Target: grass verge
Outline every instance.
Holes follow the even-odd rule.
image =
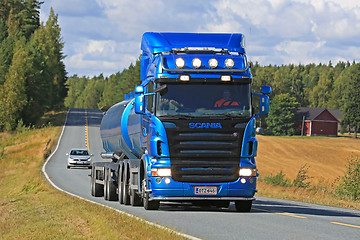
[[[0,133],[0,239],[184,239],[174,233],[151,226],[139,220],[100,206],[69,196],[50,187],[45,181],[40,172],[44,159],[49,153],[48,149],[52,149],[61,131],[61,126],[55,127],[48,125],[40,129],[25,128],[15,133]],[[64,114],[58,114],[55,118],[64,117]]]

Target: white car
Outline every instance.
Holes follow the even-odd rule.
[[[67,166],[68,170],[70,167],[86,167],[90,169],[92,168],[92,161],[91,156],[92,158],[93,154],[89,154],[89,151],[86,149],[71,149],[69,153],[65,154],[68,156],[67,162]]]

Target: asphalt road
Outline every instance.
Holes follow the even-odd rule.
[[[100,152],[103,152],[99,129],[102,113],[96,110],[71,109],[68,114],[66,125],[57,150],[44,167],[46,173],[50,179],[57,187],[75,195],[106,205],[137,216],[146,220],[163,225],[189,235],[202,239],[310,239],[324,240],[333,239],[360,239],[360,211],[292,201],[258,197],[250,213],[237,213],[232,203],[229,209],[203,208],[171,203],[161,204],[159,211],[147,211],[142,207],[134,207],[121,205],[117,202],[108,202],[101,198],[95,198],[90,195],[90,170],[78,168],[66,169],[66,154],[71,148],[78,147],[84,148],[89,147],[90,152],[94,154],[94,161],[105,161],[100,158]]]

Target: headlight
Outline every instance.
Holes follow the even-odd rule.
[[[241,177],[255,177],[257,172],[257,169],[253,168],[240,168],[239,175]]]
[[[225,66],[229,69],[233,67],[234,65],[234,60],[230,58],[229,58],[225,60]]]
[[[158,176],[159,177],[171,177],[171,169],[169,168],[153,168],[152,170],[151,168],[152,176],[154,177]]]
[[[211,59],[210,59],[208,63],[209,63],[210,68],[214,69],[215,68],[218,66],[218,62],[217,59],[213,58]]]
[[[192,62],[193,67],[197,68],[197,69],[201,67],[202,63],[200,59],[198,58],[194,58]]]
[[[175,62],[176,66],[181,69],[185,66],[185,62],[183,58],[177,58]]]

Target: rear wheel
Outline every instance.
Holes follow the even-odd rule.
[[[235,201],[235,205],[236,211],[241,212],[250,212],[252,207],[252,202],[254,201],[250,200],[240,201],[242,200],[238,201]]]
[[[129,175],[127,170],[125,167],[123,178],[123,203],[126,205],[130,205],[130,201],[129,188],[129,177],[128,177]]]
[[[124,186],[122,178],[123,174],[121,170],[119,168],[118,181],[118,199],[120,204],[121,204],[125,203],[122,201],[124,200],[123,197]]]
[[[117,193],[116,192],[117,186],[116,186],[114,181],[112,181],[111,175],[111,171],[112,170],[108,169],[107,192],[107,196],[109,201],[117,201],[118,199]]]
[[[132,189],[130,192],[130,204],[133,206],[141,206],[142,204],[141,199],[138,195],[136,190]]]

